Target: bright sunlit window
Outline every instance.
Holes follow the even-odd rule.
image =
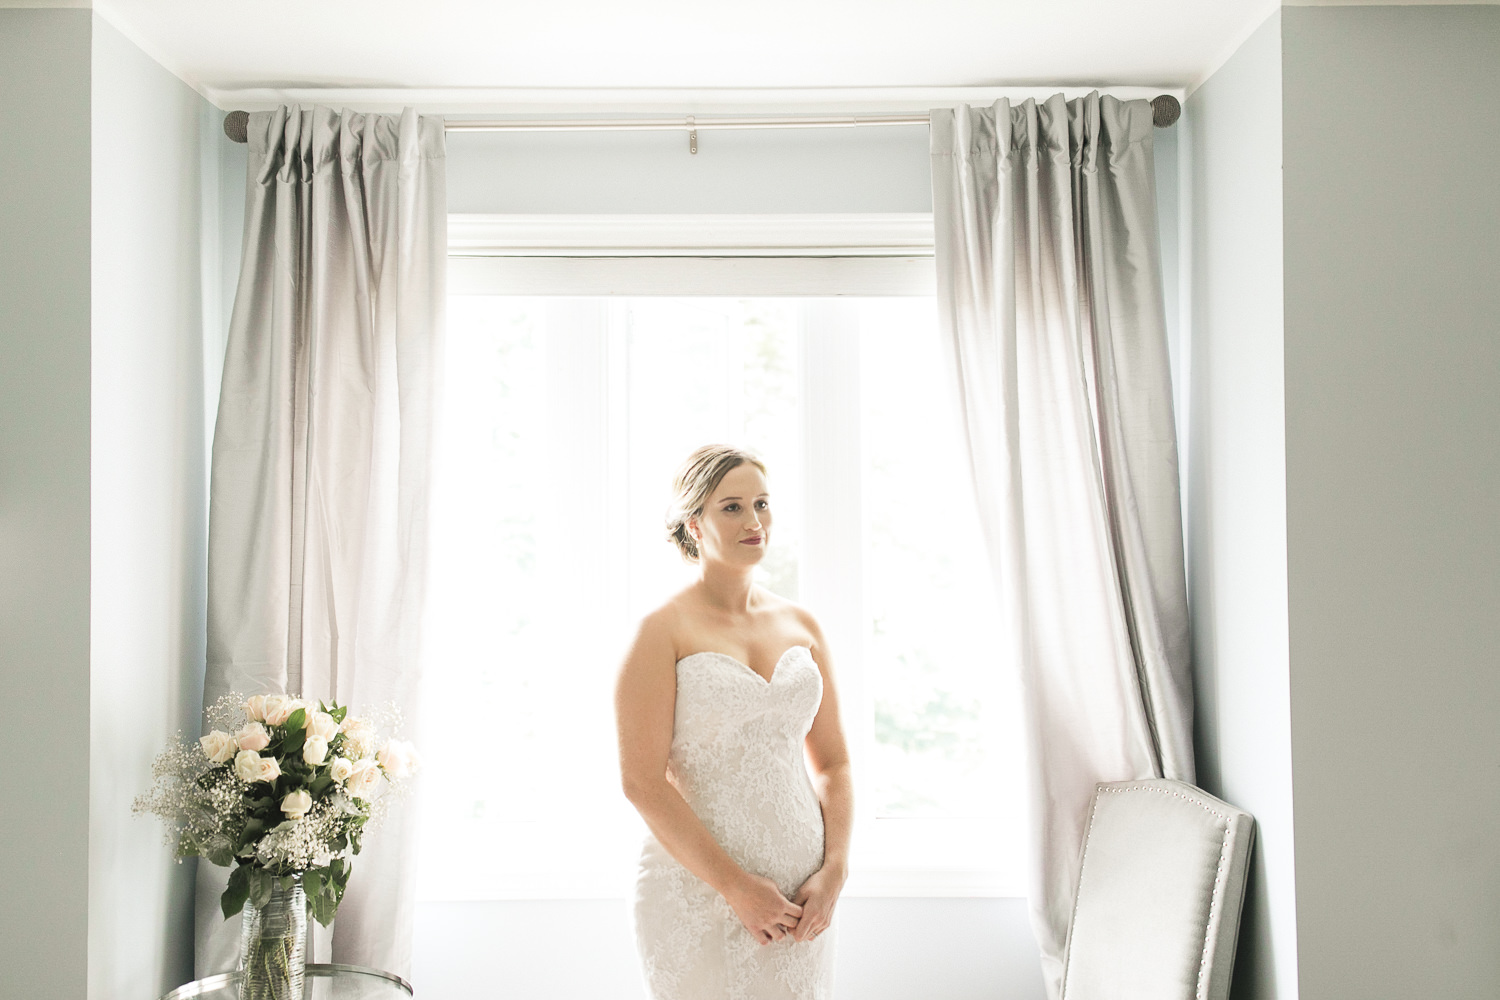
[[[931,297],[525,297],[486,294],[451,297],[440,471],[435,498],[426,717],[452,717],[444,705],[480,725],[427,726],[422,852],[425,898],[556,898],[624,895],[629,889],[644,827],[620,792],[612,714],[613,679],[637,619],[692,579],[661,527],[671,476],[692,448],[715,440],[747,445],[767,459],[775,525],[759,582],[817,613],[830,642],[854,761],[858,810],[849,893],[903,895],[998,895],[1020,893],[1020,737],[1015,684],[995,636],[996,607],[954,417],[946,393]],[[447,883],[444,857],[470,857],[462,884]]]

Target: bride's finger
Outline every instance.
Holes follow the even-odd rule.
[[[791,901],[787,901],[784,912],[795,918],[801,918],[804,907]]]

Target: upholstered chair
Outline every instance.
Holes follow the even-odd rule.
[[[1254,817],[1188,784],[1159,779],[1098,784],[1085,839],[1076,903],[1069,931],[1062,1000],[1225,1000],[1228,995],[1254,827]]]

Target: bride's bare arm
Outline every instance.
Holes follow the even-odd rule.
[[[745,872],[720,846],[665,776],[672,737],[676,693],[675,656],[669,629],[659,613],[645,619],[620,672],[616,690],[616,710],[623,790],[657,839],[675,859],[723,896],[744,925],[763,945],[779,939],[797,927],[802,908],[786,899],[771,880]]]
[[[828,646],[815,620],[808,614],[803,622],[816,638],[811,652],[823,675],[824,689],[822,702],[805,741],[806,752],[813,774],[813,783],[823,812],[825,848],[823,867],[806,881],[794,896],[793,901],[803,906],[803,917],[792,935],[799,941],[807,940],[822,932],[831,922],[834,907],[846,881],[853,815],[853,790],[849,756],[840,718],[837,693]]]

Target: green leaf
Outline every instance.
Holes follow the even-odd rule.
[[[299,708],[292,712],[288,717],[283,724],[288,733],[299,731],[305,731],[308,716],[305,709]]]
[[[221,909],[226,919],[240,912],[248,898],[250,871],[249,866],[240,865],[231,873],[226,889],[221,897]]]
[[[254,868],[251,872],[249,890],[249,901],[257,907],[264,907],[269,900],[271,896],[275,879],[266,869]]]
[[[322,891],[323,885],[323,875],[318,869],[309,869],[304,876],[304,886],[306,894],[310,897],[318,895]]]
[[[338,905],[338,901],[320,894],[315,896],[308,896],[308,905],[315,920],[325,927],[329,926],[335,917]]]
[[[347,716],[347,707],[339,706],[330,711],[329,714],[338,722],[342,724]]]
[[[309,793],[316,799],[320,799],[325,791],[333,784],[333,777],[329,774],[325,773],[313,779],[309,786]]]
[[[301,753],[306,740],[307,734],[305,728],[287,732],[288,733],[282,742],[281,753],[289,758]]]
[[[255,842],[268,828],[268,824],[259,818],[248,817],[237,839],[236,848],[243,848]]]

